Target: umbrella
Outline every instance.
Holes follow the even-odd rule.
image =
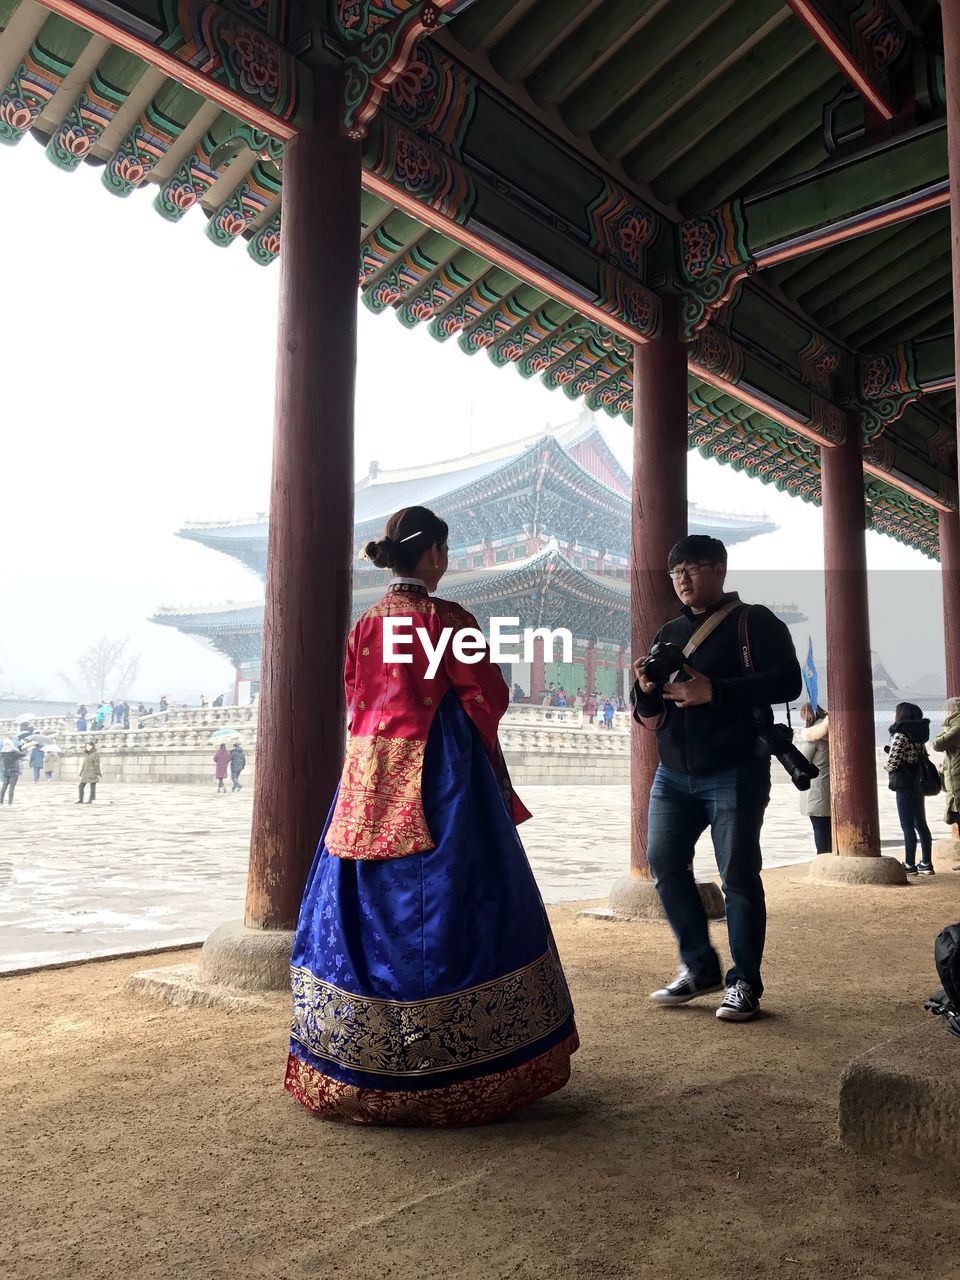
[[[32,721],[33,717],[30,713],[24,713],[13,717],[14,722],[18,724],[28,723]]]
[[[60,753],[61,749],[56,742],[46,742],[44,745],[44,749],[46,753]]]
[[[222,727],[211,734],[207,744],[216,745],[225,744],[232,739],[238,738],[242,736],[242,732],[239,728],[233,727]]]
[[[21,745],[44,741],[45,735],[38,732],[32,732],[21,739]]]

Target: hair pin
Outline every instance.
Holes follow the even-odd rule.
[[[402,539],[400,539],[398,545],[411,540],[421,535],[423,531],[418,531],[409,535],[408,535]]]

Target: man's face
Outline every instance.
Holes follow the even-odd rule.
[[[726,567],[723,563],[713,564],[703,561],[684,561],[670,569],[670,573],[676,593],[684,605],[696,611],[702,610],[717,602],[724,593],[724,583]]]

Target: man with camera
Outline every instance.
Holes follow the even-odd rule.
[[[722,541],[693,534],[676,543],[668,555],[668,570],[682,606],[680,616],[662,626],[648,655],[634,663],[633,711],[635,719],[655,717],[659,764],[650,793],[647,856],[660,900],[678,943],[682,967],[675,981],[650,996],[657,1005],[674,1006],[725,988],[717,1018],[745,1022],[756,1013],[763,990],[760,973],[766,926],[760,835],[770,791],[770,754],[784,762],[799,787],[809,786],[808,765],[789,743],[789,730],[773,723],[771,704],[789,701],[801,692],[801,671],[788,629],[768,608],[743,604],[736,593],[723,590],[728,556]],[[709,938],[707,918],[693,875],[694,844],[709,825],[723,887],[732,964],[725,977]]]

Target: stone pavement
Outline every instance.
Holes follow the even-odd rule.
[[[30,775],[21,778],[13,805],[0,810],[0,971],[202,940],[218,923],[242,917],[252,801],[252,789],[217,796],[214,788],[169,785],[101,784],[96,804],[76,805],[76,789],[68,783],[34,783]],[[522,796],[536,816],[520,830],[545,901],[562,902],[604,898],[614,880],[626,873],[629,861],[628,788],[626,786],[534,786],[522,788]],[[763,839],[766,866],[787,865],[813,856],[809,823],[797,813],[797,792],[786,782],[774,786]],[[900,840],[892,794],[881,790],[882,833],[887,852],[895,853]],[[695,868],[702,879],[716,873],[708,837],[700,844]],[[939,799],[927,804],[935,838],[945,835]]]

